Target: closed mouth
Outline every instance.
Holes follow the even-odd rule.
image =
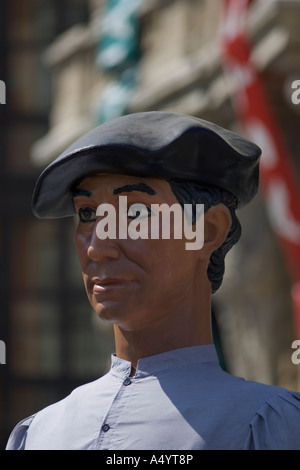
[[[127,283],[127,281],[123,279],[111,278],[106,278],[102,280],[98,279],[94,279],[92,282],[93,288],[93,292],[94,294],[98,294],[116,291],[120,289],[124,288]]]

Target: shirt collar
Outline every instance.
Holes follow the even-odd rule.
[[[214,344],[209,344],[207,345],[195,346],[178,349],[140,359],[138,362],[135,377],[137,378],[149,375],[155,375],[159,372],[181,366],[182,365],[199,363],[214,363],[219,366],[219,363]],[[122,378],[128,376],[131,371],[131,363],[128,361],[118,357],[114,353],[111,357],[111,364],[110,373],[111,373]]]

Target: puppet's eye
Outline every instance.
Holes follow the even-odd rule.
[[[94,209],[87,207],[83,207],[85,208],[80,208],[78,211],[80,222],[86,223],[91,222],[96,220],[96,213]]]

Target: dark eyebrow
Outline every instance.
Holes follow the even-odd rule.
[[[83,189],[79,188],[75,188],[72,192],[73,199],[75,197],[82,196],[91,197],[92,193],[90,191]]]
[[[139,183],[135,184],[130,184],[122,186],[113,190],[113,194],[115,195],[119,194],[123,192],[128,192],[137,191],[144,192],[151,195],[155,195],[156,194],[155,190],[151,188],[151,187],[144,183]]]

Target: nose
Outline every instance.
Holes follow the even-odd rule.
[[[87,247],[87,256],[93,261],[98,262],[106,258],[116,259],[120,257],[120,248],[118,244],[118,239],[109,238],[101,239],[97,236],[96,229],[94,229]]]

